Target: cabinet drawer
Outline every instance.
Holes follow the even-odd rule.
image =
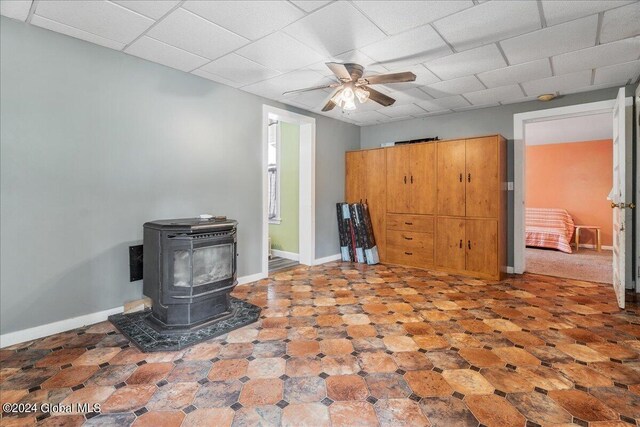
[[[386,241],[388,246],[392,246],[409,249],[424,249],[433,250],[433,233],[421,233],[409,231],[391,230],[387,230],[387,237]]]
[[[393,214],[392,214],[387,214],[387,230],[396,230],[420,232],[433,233],[434,229],[434,220],[432,216],[424,215]]]
[[[433,265],[433,251],[432,240],[430,248],[413,248],[393,246],[387,246],[387,262],[396,264],[419,267],[429,267]]]

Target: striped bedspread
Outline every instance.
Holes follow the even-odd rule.
[[[526,208],[526,219],[525,223],[526,241],[526,246],[540,247],[556,249],[566,253],[572,253],[570,242],[574,231],[574,223],[570,214],[565,209],[539,208]]]

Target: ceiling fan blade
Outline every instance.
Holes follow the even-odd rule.
[[[369,91],[369,99],[382,105],[386,107],[394,104],[396,100],[376,90],[366,86],[362,87],[368,91]]]
[[[327,62],[326,64],[328,68],[332,71],[337,78],[342,82],[351,80],[351,74],[344,64],[340,63],[332,62]]]
[[[379,84],[391,83],[410,82],[416,80],[416,75],[411,72],[403,72],[399,73],[395,73],[368,76],[364,78],[359,79],[358,83],[366,85]]]
[[[364,68],[362,65],[353,63],[345,63],[344,66],[347,70],[350,76],[351,81],[357,82],[362,76],[364,72]]]
[[[321,111],[325,112],[328,111],[332,110],[336,105],[332,100],[336,94],[343,90],[343,88],[340,88],[336,90],[327,98],[326,102]]]
[[[339,84],[341,83],[335,83],[328,85],[324,85],[306,88],[294,90],[283,92],[283,95],[306,92],[311,91],[324,89],[329,88],[333,88],[341,85]]]

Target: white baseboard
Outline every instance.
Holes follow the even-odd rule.
[[[104,321],[111,315],[123,312],[124,306],[114,308],[46,324],[22,330],[0,335],[0,348],[4,348],[16,344],[29,341],[70,330]],[[245,276],[238,278],[238,284],[245,284],[257,281],[266,277],[265,275],[261,273]]]
[[[299,261],[299,254],[275,249],[271,250],[273,256],[275,256],[295,261]]]
[[[42,325],[18,331],[0,335],[0,348],[2,348],[16,344],[29,341],[81,327],[105,321],[111,315],[123,312],[124,306],[118,307],[84,315],[63,320]]]
[[[238,284],[241,285],[257,281],[263,279],[267,277],[268,276],[262,273],[257,273],[255,274],[249,275],[241,277],[238,278]]]
[[[341,255],[340,253],[328,256],[321,258],[315,259],[314,264],[314,265],[318,265],[334,261],[341,260]]]
[[[514,274],[515,270],[513,266],[507,266],[506,268],[506,272],[509,274]]]
[[[579,247],[582,248],[592,249],[596,249],[596,245],[594,244],[580,244]],[[602,245],[601,248],[603,250],[613,250],[613,248],[612,246]],[[575,247],[575,244],[572,244],[572,247]]]

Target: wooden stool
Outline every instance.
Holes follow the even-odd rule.
[[[578,251],[579,247],[580,231],[583,229],[591,229],[595,231],[596,235],[596,247],[598,252],[602,251],[601,250],[601,231],[599,226],[577,225],[575,225],[575,238],[576,252]]]

